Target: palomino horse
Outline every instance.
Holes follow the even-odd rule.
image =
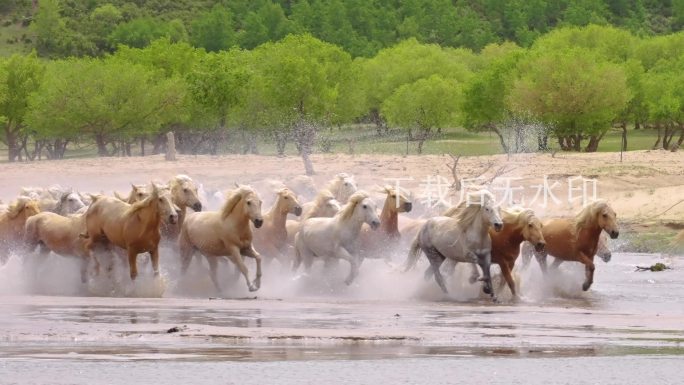
[[[303,222],[307,219],[317,217],[332,217],[340,211],[341,207],[340,203],[338,202],[330,191],[323,189],[317,194],[309,211],[302,215],[301,221],[293,220],[286,220],[287,240],[289,245],[294,245],[294,237],[299,230]]]
[[[295,261],[293,265],[293,271],[297,271],[303,260],[306,270],[310,270],[314,257],[342,259],[347,260],[351,266],[350,272],[345,281],[347,285],[351,284],[358,274],[362,258],[357,255],[356,244],[362,226],[365,222],[373,229],[377,229],[381,223],[376,212],[376,205],[365,192],[360,191],[353,194],[346,205],[333,218],[310,218],[304,221],[302,227],[295,237]]]
[[[546,255],[554,256],[559,262],[554,262],[555,267],[563,261],[576,261],[585,265],[585,281],[581,287],[585,292],[592,286],[595,267],[593,260],[598,248],[600,232],[605,231],[612,239],[616,239],[619,235],[616,213],[605,200],[598,200],[588,204],[578,213],[574,219],[551,219],[544,223],[543,234],[546,241],[546,249],[544,254],[538,258],[542,272],[547,273]]]
[[[256,249],[263,255],[269,258],[278,260],[281,264],[285,264],[285,256],[283,251],[287,245],[288,234],[286,227],[287,214],[301,215],[302,208],[293,192],[287,188],[283,188],[276,193],[277,197],[275,202],[268,212],[263,217],[263,224],[259,231],[253,232],[253,243]]]
[[[401,236],[398,227],[398,213],[409,213],[412,209],[412,202],[409,194],[396,187],[390,186],[385,186],[384,191],[386,195],[385,201],[380,216],[380,225],[377,232],[371,232],[371,229],[366,225],[363,226],[360,234],[360,254],[365,258],[383,258],[390,261],[391,257],[387,253],[391,247],[396,246],[398,241]]]
[[[353,193],[357,191],[357,187],[353,177],[345,173],[339,173],[330,181],[328,183],[323,190],[329,191],[336,200],[342,204],[345,204]],[[315,204],[314,202],[308,202],[303,205],[303,217],[307,217],[310,218],[315,216],[309,215],[309,211],[312,210]]]
[[[198,251],[207,258],[210,268],[210,276],[217,290],[222,291],[217,277],[218,259],[225,256],[231,260],[245,277],[249,291],[255,291],[259,289],[261,280],[261,256],[254,248],[252,244],[253,235],[250,220],[257,229],[262,226],[264,221],[261,212],[261,200],[257,194],[251,187],[241,186],[231,192],[220,211],[197,212],[188,214],[182,226],[179,241],[182,273],[186,272],[195,252]],[[247,267],[244,262],[243,255],[254,258],[256,262],[256,279],[250,283]]]
[[[76,257],[81,259],[81,280],[84,284],[87,279],[87,270],[90,259],[86,246],[86,239],[79,235],[86,232],[85,213],[67,216],[63,216],[50,212],[42,212],[29,218],[26,222],[25,228],[26,232],[25,236],[25,240],[30,251],[34,251],[38,245],[41,256],[46,257],[51,251],[64,257]],[[95,260],[97,272],[99,269],[99,265],[97,260]]]
[[[143,185],[139,185],[131,184],[132,190],[127,197],[121,196],[118,192],[114,191],[114,196],[118,199],[124,202],[131,204],[144,200],[149,194],[147,190],[147,186]]]
[[[180,231],[181,227],[186,215],[186,211],[188,207],[197,212],[202,211],[202,204],[199,199],[198,194],[198,187],[191,178],[185,175],[177,175],[170,181],[168,185],[170,189],[172,202],[177,206],[178,212],[178,222],[175,224],[164,223],[162,229],[163,235],[170,239],[176,240]]]
[[[431,218],[423,225],[413,241],[405,266],[406,272],[415,266],[421,250],[425,253],[431,265],[426,272],[426,277],[433,273],[436,281],[444,293],[448,292],[439,268],[447,258],[452,259],[456,262],[466,262],[479,264],[484,274],[484,292],[494,297],[490,271],[492,244],[489,234],[489,229],[492,225],[496,231],[502,231],[503,223],[494,204],[493,194],[483,190],[468,194],[468,199],[462,202],[457,208],[458,213],[455,218],[444,216]]]
[[[160,223],[165,218],[171,223],[176,223],[178,216],[168,190],[160,190],[153,184],[150,189],[151,193],[147,198],[131,205],[116,198],[104,197],[95,197],[93,202],[85,214],[86,232],[83,236],[87,239],[85,244],[89,257],[96,261],[93,251],[97,243],[112,244],[126,250],[128,255],[130,274],[132,281],[137,277],[137,255],[146,252],[150,253],[154,275],[159,276],[159,252],[158,247],[161,236],[160,231]]]
[[[65,216],[67,215],[76,213],[85,208],[86,206],[81,197],[77,192],[69,191],[64,191],[61,195],[57,201],[55,207],[49,210],[42,210],[45,211],[50,211],[59,215]]]
[[[543,252],[536,251],[534,245],[526,241],[521,244],[520,254],[522,258],[522,270],[527,269],[533,256],[538,259],[545,258],[545,254]],[[605,232],[601,232],[599,238],[596,254],[603,262],[608,263],[612,258],[612,253],[610,249],[610,241],[609,237]],[[554,261],[551,266],[556,268],[564,261],[559,259],[554,259]]]
[[[28,218],[37,214],[40,212],[38,202],[25,197],[19,197],[16,201],[12,202],[8,207],[6,211],[0,212],[0,262],[4,263],[9,255],[9,251],[13,247],[21,245],[24,237],[24,232],[25,224]]]

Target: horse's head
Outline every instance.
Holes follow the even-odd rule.
[[[150,195],[145,199],[148,199],[150,204],[156,204],[160,217],[163,220],[171,224],[176,224],[178,220],[178,207],[173,203],[171,193],[168,188],[161,188],[152,183]]]
[[[525,218],[522,229],[522,234],[524,239],[532,244],[537,252],[542,252],[545,248],[545,240],[543,236],[542,229],[543,226],[540,220],[534,214],[531,210],[525,210],[529,212],[523,212],[520,214],[525,216]]]
[[[377,207],[375,203],[366,192],[360,191],[353,194],[346,205],[340,212],[343,218],[355,218],[360,221],[369,225],[374,230],[380,226],[380,220],[377,213]]]
[[[339,201],[333,198],[332,198],[324,202],[321,211],[320,216],[323,217],[332,217],[334,216],[341,210],[342,206]]]
[[[276,203],[277,207],[280,212],[289,213],[298,216],[302,215],[302,207],[298,201],[293,191],[287,188],[282,188],[277,192],[278,198]]]
[[[399,188],[387,185],[383,188],[387,194],[387,200],[390,207],[395,208],[397,212],[410,212],[413,206],[409,194],[403,191]]]
[[[62,209],[63,214],[70,214],[75,213],[85,206],[85,204],[81,198],[79,194],[72,191],[66,191],[61,194],[60,199],[60,205]]]
[[[198,187],[188,176],[182,175],[178,175],[171,181],[170,185],[173,201],[177,204],[183,207],[190,207],[196,212],[202,211],[202,204],[199,198]]]
[[[503,222],[499,211],[499,207],[496,206],[494,198],[492,194],[485,190],[482,190],[477,192],[469,194],[469,202],[480,205],[482,214],[485,220],[493,227],[496,232],[500,232],[503,228]]]
[[[597,215],[596,219],[599,227],[605,231],[612,239],[618,238],[619,232],[617,220],[615,211],[606,203],[601,203],[597,211]]]
[[[336,180],[335,180],[337,187],[337,199],[341,202],[346,203],[349,199],[357,190],[357,186],[353,175],[349,175],[345,173],[341,173],[336,175]]]
[[[129,203],[133,203],[142,201],[149,196],[150,192],[148,191],[147,187],[143,185],[139,185],[131,184],[132,188],[131,192],[129,196]]]
[[[252,222],[256,228],[260,228],[263,224],[263,218],[261,210],[262,202],[260,198],[254,190],[250,189],[243,196],[244,208],[249,218]]]
[[[40,209],[39,202],[26,197],[20,197],[8,207],[7,211],[10,219],[13,219],[21,217],[23,221],[24,220],[29,217],[40,213]]]

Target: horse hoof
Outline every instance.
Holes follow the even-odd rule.
[[[249,291],[252,292],[257,291],[259,288],[253,285],[250,285],[249,287]]]
[[[583,291],[587,291],[591,286],[591,283],[584,283],[582,287]]]
[[[491,295],[492,293],[492,289],[487,287],[483,287],[483,292],[486,294]]]

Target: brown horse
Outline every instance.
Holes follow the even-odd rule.
[[[544,223],[543,234],[546,244],[546,250],[538,261],[543,272],[547,273],[546,255],[554,256],[558,264],[564,261],[575,261],[584,264],[586,277],[582,287],[585,292],[592,285],[595,267],[593,260],[597,250],[601,231],[605,231],[613,240],[619,236],[616,214],[607,202],[603,200],[598,200],[588,204],[578,213],[574,219],[552,219]]]
[[[241,186],[231,192],[221,210],[217,212],[197,212],[188,214],[182,226],[179,241],[182,273],[186,272],[195,252],[198,251],[206,257],[210,266],[210,276],[217,290],[222,291],[217,276],[218,261],[219,257],[228,257],[238,268],[245,278],[250,291],[259,290],[262,272],[261,267],[261,256],[254,248],[252,244],[252,229],[249,222],[253,223],[256,228],[261,227],[264,221],[261,212],[261,200],[257,194],[251,187]],[[243,255],[255,258],[257,271],[254,282],[250,282],[247,268],[243,259]]]
[[[272,259],[275,258],[282,264],[286,264],[284,250],[287,245],[287,241],[288,235],[286,225],[287,215],[292,214],[297,216],[301,215],[302,208],[293,192],[287,188],[283,188],[277,192],[277,197],[276,201],[268,212],[263,217],[263,224],[259,231],[253,232],[253,243],[256,249],[262,254]]]
[[[25,236],[25,240],[30,251],[34,251],[40,245],[40,254],[45,258],[51,251],[64,257],[73,257],[80,258],[81,262],[81,280],[84,284],[87,279],[87,268],[90,260],[88,252],[86,249],[86,239],[80,236],[86,231],[85,214],[78,214],[67,216],[63,216],[50,212],[42,212],[29,218],[26,222],[25,228],[26,232]],[[99,271],[99,265],[95,259],[96,265],[96,271]]]
[[[396,241],[401,237],[398,227],[398,217],[399,213],[409,213],[412,209],[412,202],[409,194],[396,187],[390,186],[385,186],[384,191],[386,195],[385,201],[380,216],[380,225],[378,231],[372,231],[369,225],[364,224],[360,234],[360,254],[365,258],[383,258],[389,261],[390,257],[386,254],[382,256],[383,252],[387,252],[389,247],[397,245]]]
[[[0,262],[4,263],[9,255],[9,251],[13,247],[22,245],[24,234],[25,224],[28,218],[37,214],[40,212],[39,203],[26,197],[19,197],[16,201],[12,202],[8,207],[6,211],[0,212]]]
[[[546,243],[543,234],[543,227],[541,222],[532,209],[515,208],[507,210],[501,210],[504,227],[502,231],[497,233],[490,229],[489,233],[492,240],[492,262],[499,265],[503,276],[511,291],[514,298],[517,298],[516,284],[513,278],[512,273],[516,261],[520,253],[521,242],[526,241],[533,245],[537,252],[542,252],[545,248]]]
[[[150,253],[153,268],[155,276],[159,276],[159,252],[158,247],[161,236],[160,231],[160,224],[163,218],[168,218],[169,223],[176,223],[178,216],[168,191],[160,190],[153,184],[150,189],[151,193],[147,198],[131,205],[116,198],[104,197],[96,198],[85,214],[86,232],[83,236],[87,238],[86,247],[89,257],[95,259],[93,251],[97,243],[112,244],[126,250],[128,255],[130,274],[132,281],[137,277],[137,255],[146,252]]]

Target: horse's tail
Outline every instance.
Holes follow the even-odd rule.
[[[26,244],[30,246],[38,245],[39,239],[39,233],[38,224],[40,221],[40,216],[32,216],[27,219],[25,224],[24,233],[24,239]]]
[[[414,268],[420,255],[420,251],[421,251],[419,238],[422,231],[419,231],[414,238],[410,247],[409,253],[407,258],[404,264],[404,273]]]
[[[129,202],[130,197],[125,197],[121,195],[116,191],[113,192],[114,197],[124,202],[130,203]]]

